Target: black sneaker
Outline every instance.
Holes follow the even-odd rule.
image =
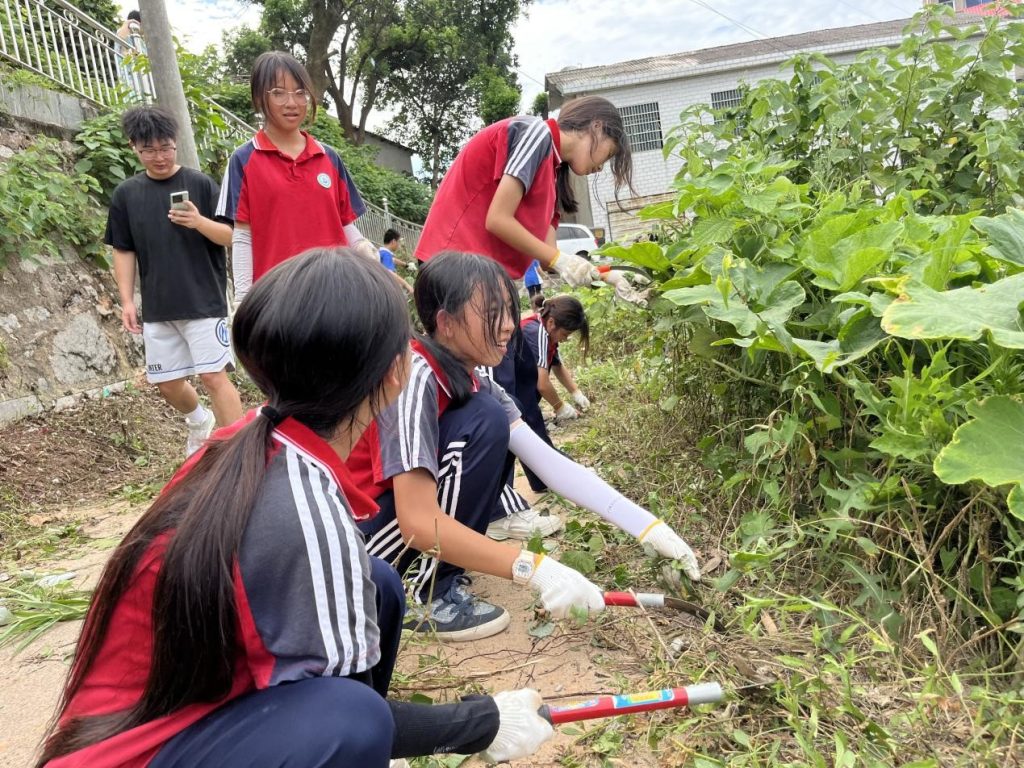
[[[442,641],[468,641],[489,637],[502,631],[510,624],[510,616],[506,610],[483,600],[472,594],[466,587],[470,579],[465,576],[458,576],[444,595],[432,601],[429,606],[411,606],[403,628],[425,633],[432,632]]]

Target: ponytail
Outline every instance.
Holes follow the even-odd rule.
[[[131,583],[142,558],[159,536],[170,534],[155,588],[152,611],[154,645],[150,670],[142,697],[130,710],[95,717],[73,718],[49,734],[36,767],[197,702],[219,700],[231,690],[237,617],[231,567],[264,478],[272,424],[269,418],[257,418],[228,440],[211,442],[186,478],[166,488],[118,546],[104,570],[85,620],[55,720],[64,713],[99,655],[116,607]]]
[[[537,314],[543,322],[550,318],[557,328],[573,333],[579,332],[580,348],[585,359],[589,350],[589,323],[582,304],[576,297],[563,294],[544,299],[537,310]]]

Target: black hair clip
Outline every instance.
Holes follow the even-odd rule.
[[[278,412],[276,409],[269,405],[264,405],[261,409],[261,414],[269,420],[274,427],[278,426],[286,417]]]

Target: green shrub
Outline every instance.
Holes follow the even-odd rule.
[[[799,551],[804,595],[841,582],[851,590],[850,602],[892,637],[904,640],[927,621],[949,652],[963,643],[1000,661],[1019,662],[1024,622],[1024,462],[1019,458],[1017,429],[1024,429],[1024,343],[1019,306],[1024,295],[1024,212],[1016,209],[1024,132],[1013,78],[1024,61],[1024,24],[985,22],[979,44],[933,21],[905,39],[898,52],[870,52],[846,68],[818,56],[795,60],[793,78],[747,88],[741,106],[714,125],[705,106],[688,111],[665,144],[684,161],[674,185],[676,197],[641,213],[662,232],[659,241],[607,247],[605,253],[650,270],[660,295],[651,303],[651,353],[660,364],[666,409],[714,394],[708,405],[718,422],[700,440],[705,463],[745,513],[733,538],[732,568],[719,584],[724,590],[744,578],[773,580]]]
[[[81,255],[102,261],[105,252],[101,242],[104,216],[96,201],[100,186],[92,176],[78,172],[71,172],[59,141],[41,136],[28,147],[5,162],[0,177],[0,266],[5,265],[10,257],[30,260],[41,254],[55,257],[59,256],[59,245],[65,243],[75,247]]]

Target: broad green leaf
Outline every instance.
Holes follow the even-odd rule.
[[[848,291],[877,266],[891,257],[894,242],[902,231],[902,225],[896,221],[866,227],[833,244],[830,248],[813,251],[805,250],[801,255],[801,262],[816,275],[813,283],[832,290]]]
[[[665,256],[661,247],[656,243],[646,241],[633,244],[629,246],[614,245],[603,248],[600,254],[659,272],[667,271],[669,267],[669,261]]]
[[[882,317],[882,328],[891,335],[911,339],[958,339],[975,340],[988,331],[995,343],[1006,348],[1024,349],[1024,329],[1019,308],[1024,299],[1024,274],[1018,274],[978,288],[966,287],[940,293],[920,283],[909,282],[904,288],[905,292],[886,309]]]
[[[887,335],[880,327],[878,319],[865,310],[858,313],[846,323],[840,331],[839,338],[826,342],[812,340],[793,338],[791,342],[812,359],[817,369],[825,373],[831,373],[841,366],[846,365],[865,356],[886,339]]]
[[[1024,211],[1014,208],[1008,208],[1006,213],[996,217],[977,216],[972,222],[974,227],[988,237],[989,245],[983,250],[986,254],[1002,262],[1024,267]]]
[[[972,418],[957,428],[951,440],[936,456],[933,466],[936,476],[945,483],[953,485],[978,480],[992,487],[1011,483],[1018,484],[1024,481],[1024,422],[1024,404],[1010,397],[1001,395],[969,403],[966,410]]]
[[[1007,500],[1008,509],[1013,516],[1024,523],[1024,490],[1020,484],[1013,486],[1009,494]]]
[[[706,245],[722,243],[730,239],[739,222],[732,219],[722,218],[701,218],[693,227],[690,237],[690,243],[692,247],[698,247]]]
[[[914,461],[929,451],[932,446],[928,438],[922,435],[911,434],[887,426],[883,428],[883,434],[870,443],[871,448],[891,456],[904,458]]]

